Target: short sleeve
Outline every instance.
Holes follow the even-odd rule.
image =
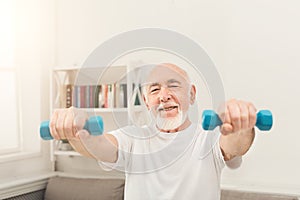
[[[242,156],[237,156],[232,159],[228,161],[225,161],[227,167],[231,169],[236,169],[240,167],[242,163]]]
[[[231,169],[235,169],[239,168],[242,162],[242,157],[240,156],[238,156],[228,161],[225,161],[222,151],[221,152],[220,141],[221,133],[219,133],[218,139],[217,139],[215,147],[215,151],[218,152],[217,155],[217,157],[220,159],[223,164],[221,165],[224,165]]]
[[[213,150],[216,162],[218,164],[219,168],[219,169],[223,169],[224,168],[226,163],[224,159],[224,157],[221,150],[220,145],[220,134],[218,134],[217,139],[215,142],[215,145],[213,146]]]
[[[221,134],[220,133],[218,140],[216,141],[216,145],[214,147],[214,152],[216,152],[216,156],[219,162],[220,166],[226,166],[231,169],[236,169],[240,167],[242,162],[242,157],[240,156],[238,156],[228,161],[225,161],[223,154],[221,150],[220,143],[220,138]]]

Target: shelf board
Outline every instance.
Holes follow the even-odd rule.
[[[56,150],[55,152],[54,150],[54,155],[58,155],[69,156],[83,156],[81,154],[75,151],[69,150],[70,151],[66,151]]]
[[[105,113],[120,112],[127,112],[128,110],[128,108],[81,108],[88,112],[96,112]]]
[[[121,112],[128,112],[128,108],[81,108],[88,112],[106,113]],[[134,111],[143,111],[143,107],[141,106],[136,106],[132,109],[134,109]]]

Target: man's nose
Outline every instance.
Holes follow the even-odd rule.
[[[165,102],[171,99],[171,97],[169,89],[167,88],[162,87],[159,94],[159,98],[160,102]]]

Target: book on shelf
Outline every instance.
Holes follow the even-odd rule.
[[[69,84],[65,85],[63,89],[62,88],[63,95],[61,95],[62,106],[67,108],[72,106],[80,108],[123,108],[127,107],[127,84],[118,84],[113,84],[89,85],[75,85]]]
[[[126,108],[127,108],[128,104],[127,106],[128,99],[127,94],[127,85],[125,84],[121,84],[120,87],[120,95],[121,99],[120,97],[121,105]]]
[[[97,85],[82,85],[78,86],[74,86],[73,95],[73,106],[80,108],[95,108],[99,107],[99,102],[98,98],[99,92],[99,86]]]
[[[99,107],[104,108],[108,108],[108,86],[107,84],[103,84],[102,83],[101,88],[99,95],[101,97],[100,104],[101,106]]]
[[[115,99],[115,103],[116,107],[125,108],[127,108],[127,100],[128,102],[127,95],[127,84],[116,84],[115,87],[115,91],[117,98]]]
[[[113,84],[103,84],[101,85],[101,89],[99,93],[99,101],[100,107],[105,108],[122,108],[127,107],[127,85],[125,84],[119,84],[115,83]]]
[[[116,98],[114,98],[114,104],[116,108],[126,108],[127,106],[127,85],[125,84],[115,84],[113,87],[113,94],[114,94]]]
[[[73,87],[73,85],[69,84],[67,84],[66,87],[66,103],[65,107],[68,108],[72,106],[73,105],[72,101],[73,97],[72,99]]]

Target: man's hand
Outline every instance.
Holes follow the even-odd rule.
[[[219,111],[219,115],[223,123],[220,129],[222,134],[220,140],[220,144],[223,155],[225,160],[230,160],[235,157],[244,155],[249,149],[253,141],[255,134],[254,128],[256,121],[256,108],[252,103],[234,99],[231,99],[225,103],[225,105],[221,111]]]
[[[72,147],[78,152],[83,155],[88,157],[92,157],[91,155],[86,149],[78,136],[78,131],[82,130],[86,121],[88,117],[87,113],[79,109],[72,107],[71,107],[67,109],[56,109],[52,115],[50,121],[50,131],[53,138],[57,140],[64,139],[68,140]]]
[[[118,144],[116,138],[110,134],[106,134],[98,136],[93,136],[88,133],[88,131],[83,129],[85,123],[88,118],[88,114],[81,109],[71,107],[67,109],[59,109],[55,110],[51,118],[50,123],[50,131],[53,138],[58,140],[63,139],[67,139],[73,148],[75,150],[81,154],[88,157],[107,162],[115,162],[117,159]]]
[[[72,139],[76,138],[76,133],[80,130],[82,130],[88,117],[87,113],[79,109],[72,107],[71,107],[67,109],[56,109],[52,115],[50,121],[50,131],[53,138],[57,140],[64,139]]]

